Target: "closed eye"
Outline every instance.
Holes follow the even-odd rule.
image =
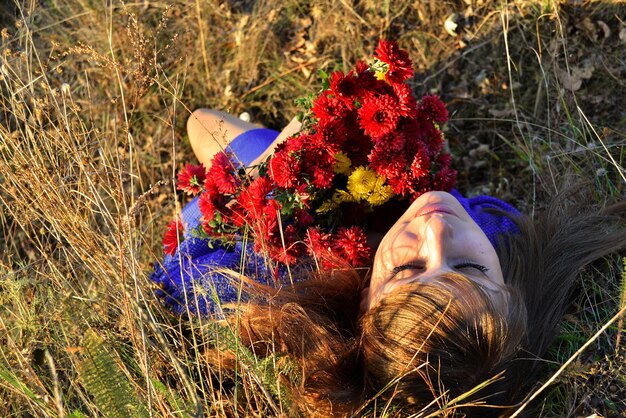
[[[482,265],[470,262],[464,262],[454,266],[455,269],[457,269],[472,268],[478,270],[483,273],[485,273],[490,270],[486,267]]]
[[[390,272],[391,274],[391,278],[392,278],[396,275],[405,270],[423,270],[424,266],[422,264],[410,263],[412,264],[407,264],[394,267]]]
[[[424,265],[417,263],[407,264],[394,267],[390,272],[391,279],[392,278],[401,272],[407,270],[424,270]],[[472,268],[484,273],[488,272],[489,268],[479,264],[471,262],[463,262],[454,266],[454,268],[459,270],[468,268]]]

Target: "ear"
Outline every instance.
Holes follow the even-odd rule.
[[[369,287],[365,287],[360,293],[360,315],[363,315],[369,308]]]

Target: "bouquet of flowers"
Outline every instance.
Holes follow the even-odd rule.
[[[224,152],[217,154],[209,167],[187,165],[178,175],[177,188],[191,195],[200,195],[198,203],[204,220],[195,235],[224,245],[246,236],[252,239],[255,251],[267,254],[271,259],[287,265],[308,254],[319,260],[325,269],[347,264],[355,267],[364,266],[372,255],[362,228],[373,209],[393,200],[411,201],[429,190],[451,190],[457,174],[450,166],[452,157],[443,151],[444,138],[439,126],[448,120],[448,112],[437,96],[427,95],[417,101],[406,81],[413,76],[412,63],[406,52],[393,42],[380,40],[371,63],[359,62],[350,72],[335,71],[330,74],[322,73],[323,88],[319,95],[300,100],[304,108],[301,118],[303,125],[302,130],[279,145],[273,155],[256,167],[241,167],[234,155]],[[163,240],[166,253],[173,254],[176,250],[181,221],[172,221]]]

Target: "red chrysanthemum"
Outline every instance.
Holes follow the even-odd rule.
[[[183,230],[183,226],[180,219],[175,219],[177,220],[173,220],[168,224],[167,229],[163,237],[162,243],[164,247],[164,253],[168,255],[173,255],[176,251],[179,244],[179,239],[181,243],[184,238],[182,234]]]
[[[400,196],[405,196],[412,195],[415,191],[415,184],[416,182],[414,176],[410,172],[404,171],[400,171],[392,177],[387,180],[388,185],[393,189],[394,193]]]
[[[194,196],[201,192],[206,176],[206,169],[202,164],[198,165],[186,164],[184,168],[178,172],[177,188],[180,190],[185,192],[190,195]]]
[[[246,211],[241,205],[238,201],[234,201],[226,208],[227,218],[228,223],[233,227],[238,229],[249,223],[248,215],[246,217]]]
[[[398,107],[398,112],[401,116],[408,117],[414,116],[416,112],[417,108],[417,102],[409,85],[405,83],[393,83],[392,86],[395,95],[397,99]]]
[[[278,220],[277,212],[281,206],[275,201],[271,199],[263,209],[256,222],[252,223],[252,232],[255,245],[255,250],[258,252],[267,251],[269,246],[273,246],[276,244],[280,231]]]
[[[224,205],[225,198],[220,192],[213,178],[208,176],[205,180],[204,185],[205,191],[201,193],[198,199],[199,208],[203,216],[212,218],[214,214],[214,210]]]
[[[414,73],[412,67],[412,63],[407,52],[400,49],[397,43],[380,39],[374,55],[380,60],[389,65],[389,69],[386,75],[386,80],[390,82],[395,82],[400,83],[412,77]]]
[[[218,215],[221,224],[227,224],[232,221],[232,210],[226,207],[227,199],[219,190],[217,185],[212,177],[208,177],[205,181],[205,191],[201,193],[198,199],[198,206],[203,217],[203,227],[206,232],[210,234],[218,234],[218,228],[210,225]]]
[[[433,181],[433,186],[434,190],[450,191],[455,183],[457,174],[456,170],[449,168],[443,168],[434,175]]]
[[[411,164],[411,172],[414,178],[417,179],[428,175],[430,168],[430,159],[427,152],[423,148],[418,150]]]
[[[412,188],[412,192],[410,197],[410,201],[412,202],[421,195],[425,193],[433,190],[432,180],[430,175],[421,178],[413,182]]]
[[[266,197],[271,191],[273,187],[268,177],[258,177],[246,188],[242,190],[237,200],[243,210],[245,218],[250,222],[253,222],[258,219],[267,203]]]
[[[375,144],[368,158],[371,168],[379,174],[385,177],[389,180],[399,177],[402,172],[406,170],[407,162],[404,150],[406,139],[403,134],[394,132],[379,139]]]
[[[295,223],[300,227],[306,227],[314,223],[315,221],[314,217],[306,210],[304,209],[300,209],[296,211],[295,210],[294,217]]]
[[[285,264],[293,264],[302,253],[302,246],[297,243],[297,231],[293,225],[288,225],[281,228],[278,215],[280,208],[280,204],[274,200],[269,200],[263,211],[263,213],[259,220],[253,224],[253,234],[255,251],[260,252],[266,252],[272,259]]]
[[[286,188],[292,188],[297,186],[301,180],[301,158],[294,152],[290,152],[286,148],[275,153],[270,160],[268,166],[270,178],[279,186]]]
[[[449,153],[446,153],[439,155],[436,160],[436,163],[439,168],[450,168],[452,163],[452,157]]]
[[[449,114],[444,104],[437,95],[426,95],[420,100],[419,110],[425,114],[433,121],[439,124],[442,124],[448,121]]]
[[[329,89],[332,94],[346,105],[348,109],[354,109],[354,102],[360,90],[357,78],[353,75],[353,71],[351,71],[346,75],[340,71],[334,71],[329,78]]]
[[[323,232],[319,226],[307,228],[304,240],[308,254],[312,256],[321,266],[322,270],[331,270],[335,268],[345,267],[345,261],[342,263],[339,255],[334,253],[332,247],[332,234]]]
[[[294,264],[300,256],[301,257],[304,253],[303,243],[297,240],[297,231],[294,225],[290,224],[283,228],[281,242],[273,247],[270,256],[274,259],[285,264]]]
[[[346,140],[341,147],[341,151],[346,153],[355,167],[367,164],[367,158],[372,148],[372,138],[365,134],[358,121],[358,113],[355,111],[347,115],[343,122],[346,133]]]
[[[333,236],[332,248],[335,253],[348,262],[351,266],[356,267],[365,265],[368,261],[371,255],[371,249],[367,243],[367,238],[362,229],[356,226],[352,226],[348,228],[340,228]]]
[[[321,119],[316,128],[316,132],[309,137],[309,143],[319,146],[325,147],[330,152],[334,153],[340,150],[338,148],[344,145],[348,137],[347,126],[341,121],[329,120],[321,121]]]
[[[349,109],[342,98],[336,97],[329,97],[330,92],[327,91],[318,97],[314,102],[311,110],[316,117],[321,120],[341,120]]]
[[[211,165],[206,175],[210,177],[217,187],[220,193],[225,194],[234,194],[239,185],[239,181],[235,173],[235,167],[233,162],[231,159],[232,153],[220,152],[215,155],[211,161]]]
[[[418,115],[420,115],[418,122],[418,127],[416,131],[417,137],[422,143],[428,153],[429,157],[433,160],[440,153],[444,145],[444,140],[443,133],[435,126],[431,120],[426,118],[423,112],[418,111]]]
[[[398,105],[396,100],[392,97],[388,95],[379,96],[377,97],[373,96],[365,97],[362,107],[358,110],[360,126],[364,129],[365,133],[374,138],[383,136],[391,132],[396,128],[400,115],[398,111]]]
[[[327,233],[323,232],[319,226],[308,228],[304,239],[309,254],[315,257],[328,252],[331,248],[330,243],[330,239],[331,235]]]
[[[205,220],[211,220],[215,215],[215,211],[217,210],[217,206],[209,193],[205,192],[200,195],[198,199],[198,205],[201,213]]]
[[[333,169],[336,161],[334,155],[337,149],[328,144],[316,143],[308,146],[303,152],[302,160],[303,162],[303,170],[308,176],[310,183],[314,186],[320,189],[324,189],[330,186],[335,175]]]
[[[356,64],[355,69],[356,74],[360,91],[360,96],[364,92],[370,90],[375,86],[381,82],[376,79],[374,73],[370,69],[369,65],[363,60],[359,60]]]

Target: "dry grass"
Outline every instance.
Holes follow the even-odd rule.
[[[228,330],[211,330],[211,324],[195,321],[182,324],[162,309],[147,276],[161,252],[160,238],[164,227],[184,199],[175,195],[172,180],[176,169],[194,158],[185,137],[184,123],[191,110],[200,106],[253,113],[257,120],[278,129],[296,113],[293,100],[317,89],[316,68],[346,67],[369,55],[379,37],[395,38],[413,56],[417,73],[414,86],[416,93],[437,92],[447,102],[453,116],[446,131],[460,174],[458,188],[469,193],[489,193],[512,201],[529,214],[559,188],[559,175],[570,170],[593,177],[599,201],[625,197],[626,120],[622,102],[626,94],[626,6],[623,2],[513,1],[507,5],[491,0],[426,2],[324,1],[179,0],[163,1],[17,0],[0,6],[0,199],[2,203],[0,253],[0,416],[90,416],[291,415],[288,404],[264,377],[268,367],[249,357],[250,367],[235,381],[208,367],[202,348],[220,338],[228,343]],[[625,416],[626,371],[616,345],[616,325],[600,336],[535,404],[541,416],[587,415]],[[586,271],[578,300],[552,355],[557,368],[620,308],[618,278],[622,261],[617,256]],[[460,17],[457,37],[447,33],[442,24],[454,12]],[[367,412],[382,417],[389,410]]]

